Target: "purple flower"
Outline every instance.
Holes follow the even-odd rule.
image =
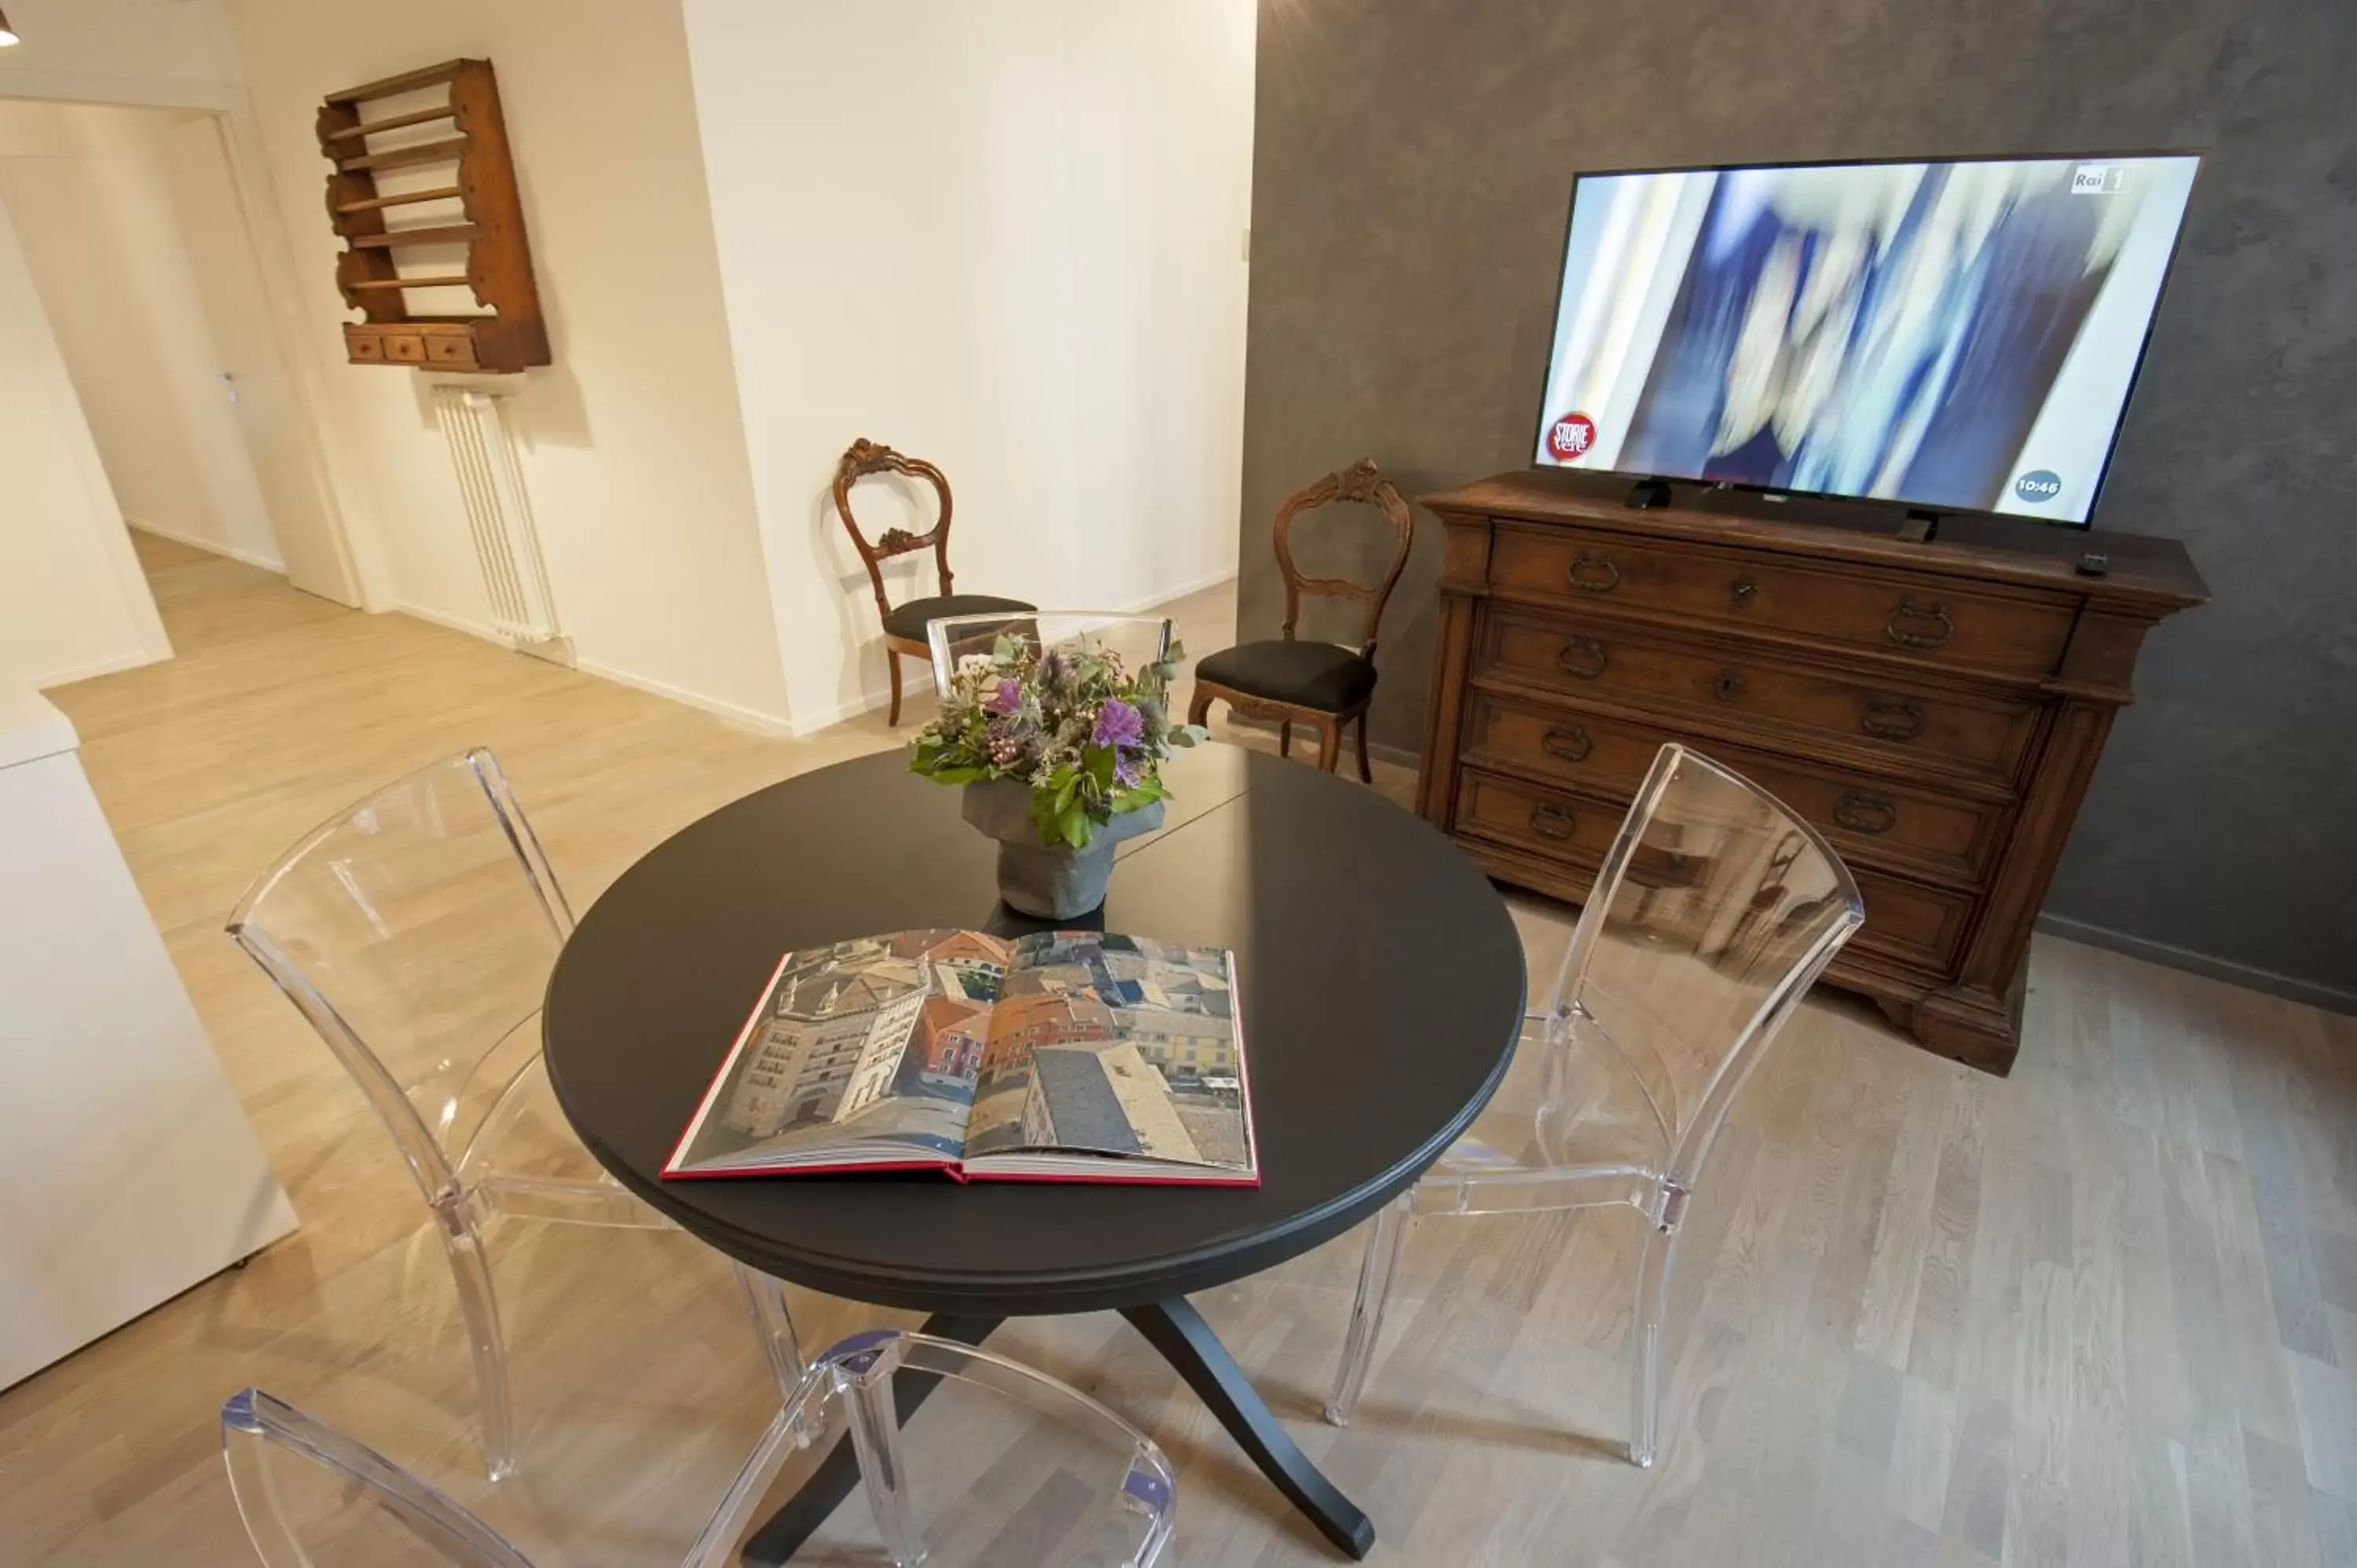
[[[997,682],[995,693],[985,704],[987,711],[998,714],[1012,714],[1019,708],[1021,703],[1021,690],[1019,681],[1013,677],[1003,677]]]
[[[1114,773],[1114,782],[1125,788],[1135,787],[1138,782],[1144,758],[1142,753],[1127,750],[1117,751]]]
[[[1136,746],[1143,739],[1143,720],[1136,707],[1117,697],[1108,699],[1099,710],[1092,736],[1092,742],[1097,746]]]

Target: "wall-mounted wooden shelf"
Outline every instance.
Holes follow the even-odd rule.
[[[348,305],[366,318],[344,327],[348,359],[355,364],[395,364],[457,371],[511,371],[552,362],[493,70],[490,60],[459,59],[328,94],[317,120],[319,146],[333,168],[327,181],[327,205],[337,233],[348,242],[338,263],[338,285]],[[491,315],[415,315],[405,297],[414,290],[466,287]],[[464,247],[464,272],[402,273],[393,253],[406,247]],[[378,177],[389,171],[449,165],[450,178],[412,189],[379,190]],[[363,105],[439,87],[447,89],[447,102],[368,118]],[[458,210],[402,227],[388,221],[388,214],[403,207],[453,200]],[[370,139],[447,122],[454,134],[372,146]]]

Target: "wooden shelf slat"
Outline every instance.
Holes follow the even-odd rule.
[[[454,186],[404,193],[397,193],[337,204],[333,209],[339,214],[380,209],[391,207],[459,197],[462,193],[458,187]]]
[[[454,137],[339,161],[338,167],[344,172],[391,168],[456,159],[468,146],[468,137],[461,134]]]
[[[452,81],[467,67],[489,62],[466,59],[458,59],[327,94],[328,102],[350,102],[392,95],[414,89]]]
[[[447,225],[420,226],[404,230],[390,230],[381,232],[348,236],[349,244],[359,249],[470,242],[479,231],[476,224],[465,222]]]
[[[400,278],[386,280],[369,279],[351,282],[345,285],[356,291],[378,291],[440,287],[462,287],[469,285],[469,280],[465,274]]]
[[[454,118],[455,107],[445,105],[440,107],[361,124],[330,133],[329,140],[339,142],[363,138],[371,134]]]

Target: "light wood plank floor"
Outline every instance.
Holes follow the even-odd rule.
[[[1649,1474],[1619,1460],[1631,1215],[1428,1222],[1413,1236],[1380,1360],[1356,1424],[1338,1434],[1314,1419],[1347,1313],[1355,1237],[1199,1303],[1309,1451],[1377,1521],[1377,1562],[1424,1564],[2352,1564],[2357,1555],[2357,1023],[2061,941],[2040,940],[2020,1068],[2000,1081],[1926,1057],[1838,997],[1805,1008],[1737,1114],[1692,1213],[1676,1305],[1664,1459]],[[304,1219],[299,1234],[0,1396],[0,1563],[121,1564],[247,1561],[217,1458],[213,1412],[230,1391],[260,1382],[411,1463],[552,1564],[675,1562],[767,1413],[768,1393],[723,1264],[685,1237],[518,1230],[500,1237],[524,1438],[524,1473],[496,1489],[482,1484],[471,1436],[472,1384],[448,1279],[393,1152],[318,1043],[219,930],[243,883],[308,826],[380,781],[473,742],[499,750],[579,906],[665,833],[762,783],[892,743],[878,716],[788,743],[402,617],[345,612],[253,569],[142,539],[178,658],[54,693],[82,731],[84,761],[229,1071]],[[1236,1453],[1206,1413],[1117,1318],[1011,1325],[996,1343],[1082,1384],[1156,1433],[1182,1468],[1178,1563],[1268,1565],[1334,1561]],[[888,1314],[802,1297],[803,1333],[815,1343]],[[1565,911],[1517,903],[1536,973],[1561,950]],[[1233,602],[1216,591],[1181,607],[1190,642],[1219,647]]]

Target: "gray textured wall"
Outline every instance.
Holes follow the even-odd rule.
[[[1571,175],[1583,168],[1977,152],[2052,153],[2181,144],[2211,146],[2150,353],[2095,524],[2183,539],[2215,596],[2157,631],[2050,898],[2049,914],[2357,995],[2357,4],[2350,0],[1797,0],[1749,7],[1703,0],[1265,0],[1261,10],[1240,613],[1243,636],[1274,635],[1282,604],[1266,525],[1285,491],[1362,454],[1375,456],[1410,494],[1526,465],[1534,436]],[[1385,625],[1374,737],[1401,749],[1419,747],[1432,630],[1438,529],[1420,511],[1418,549]]]

